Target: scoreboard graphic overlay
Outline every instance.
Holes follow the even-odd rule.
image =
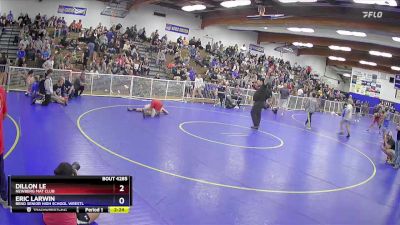
[[[19,212],[26,213],[61,212],[92,213],[128,213],[132,203],[132,176],[75,176],[71,177],[55,176],[9,176],[9,199],[8,203],[12,212],[19,213]]]

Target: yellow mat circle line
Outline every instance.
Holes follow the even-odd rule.
[[[16,129],[16,135],[13,145],[11,147],[4,156],[3,159],[6,159],[15,149],[19,141],[20,137],[20,129],[18,124],[15,119],[11,116],[7,114],[7,117],[11,120],[14,125]]]
[[[376,167],[372,159],[362,152],[356,148],[352,146],[342,142],[334,138],[321,134],[307,130],[304,131],[308,132],[313,133],[317,135],[340,143],[359,153],[366,158],[367,158],[373,167],[373,172],[370,177],[369,177],[363,181],[353,185],[337,188],[320,190],[308,191],[301,191],[279,190],[264,189],[258,188],[254,188],[232,185],[223,184],[181,175],[162,170],[139,162],[128,158],[117,153],[100,144],[94,140],[87,134],[84,131],[81,126],[81,120],[87,115],[95,111],[111,108],[124,107],[129,107],[134,105],[114,105],[108,106],[95,108],[87,111],[81,114],[78,118],[76,122],[78,128],[83,136],[101,149],[115,156],[137,165],[154,171],[172,176],[186,180],[192,181],[215,186],[220,187],[234,189],[238,190],[260,192],[269,193],[292,194],[314,194],[329,193],[352,189],[363,185],[367,183],[375,177],[376,173]],[[185,107],[181,107],[167,106],[170,108],[197,109],[195,108]],[[305,130],[294,126],[278,123],[278,124],[297,129]],[[200,109],[200,110],[214,112],[219,112],[216,111]],[[249,117],[241,115],[239,116],[245,117]],[[271,122],[277,123],[273,121],[268,121]]]

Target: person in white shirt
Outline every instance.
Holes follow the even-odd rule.
[[[36,52],[39,51],[41,51],[43,46],[43,43],[41,39],[39,37],[34,43],[34,48]]]
[[[26,36],[25,35],[24,39],[21,40],[19,44],[19,47],[23,50],[24,50],[28,47],[29,43],[29,41],[28,41]]]
[[[304,93],[302,88],[299,88],[297,92],[297,96],[298,96],[302,97]]]
[[[203,98],[202,90],[204,86],[204,82],[202,77],[198,74],[196,78],[195,79],[194,84],[194,88],[192,97],[194,98],[196,95],[197,94],[201,97],[199,98]]]
[[[241,52],[244,53],[248,50],[247,49],[245,44],[243,44],[243,45],[240,49]]]
[[[44,70],[45,69],[46,70],[53,69],[54,65],[54,56],[51,56],[49,59],[44,62],[42,66]]]
[[[347,104],[343,111],[342,115],[342,119],[340,123],[340,133],[338,134],[342,135],[344,134],[343,129],[343,125],[345,126],[347,131],[347,136],[345,137],[349,138],[350,136],[350,124],[352,119],[353,107],[353,101],[350,97],[347,102]]]
[[[42,103],[43,106],[47,106],[51,101],[51,98],[53,94],[53,84],[51,76],[52,76],[53,70],[49,69],[51,70],[47,70],[44,83],[45,95],[45,99]]]

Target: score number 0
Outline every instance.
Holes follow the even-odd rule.
[[[119,204],[123,205],[125,202],[125,201],[124,197],[120,197],[118,201],[119,203]],[[125,190],[124,189],[124,185],[119,185],[120,189],[119,188],[119,192],[124,192]]]

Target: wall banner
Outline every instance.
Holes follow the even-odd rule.
[[[186,35],[190,34],[189,33],[189,28],[179,26],[170,24],[166,24],[166,26],[165,30],[168,31],[174,32]]]
[[[352,72],[350,91],[351,92],[357,93],[363,95],[380,98],[380,95],[382,86],[381,85],[381,81],[380,77],[381,73],[374,71],[366,70],[358,68],[353,67]]]
[[[252,44],[249,45],[249,50],[255,51],[257,52],[264,53],[264,47],[258,45]]]
[[[85,16],[87,11],[87,8],[83,8],[70,6],[59,5],[58,12],[58,13],[65,14],[70,14],[74,15]]]

